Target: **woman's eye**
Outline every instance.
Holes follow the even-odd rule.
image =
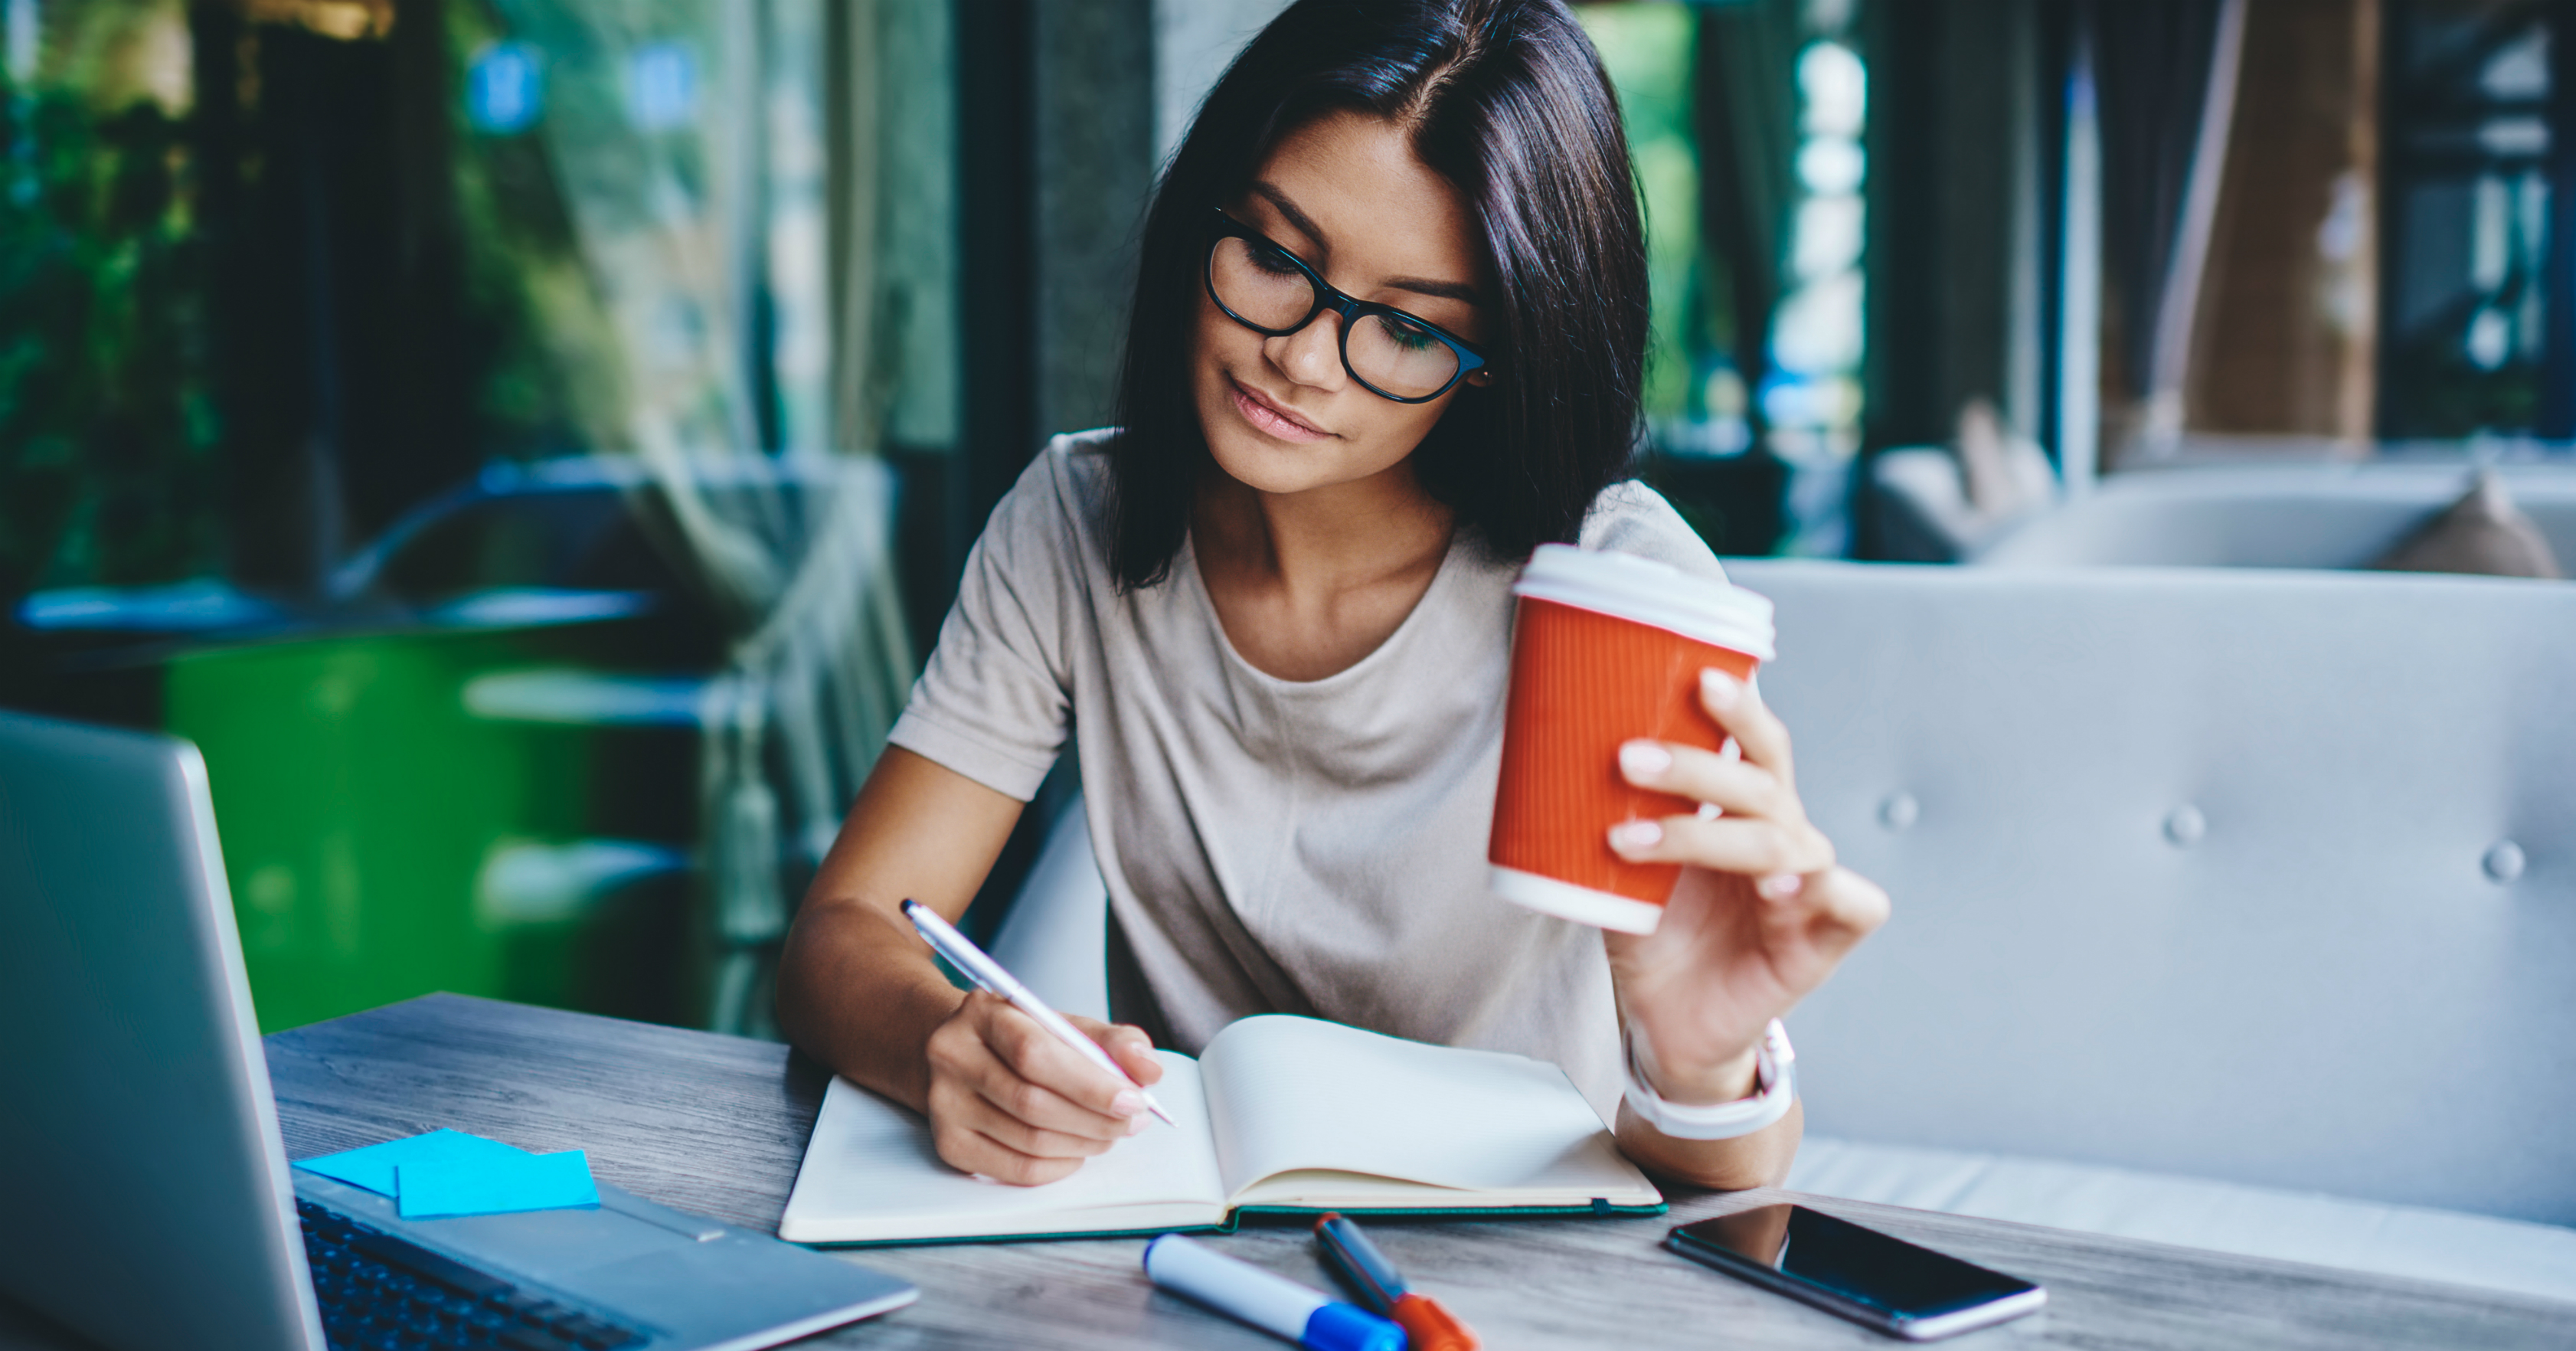
[[[1251,251],[1252,262],[1257,269],[1273,275],[1287,275],[1295,273],[1299,270],[1296,264],[1285,252],[1274,247],[1258,246]]]
[[[1385,326],[1394,343],[1405,350],[1418,351],[1441,345],[1440,340],[1419,323],[1394,315],[1387,315]]]

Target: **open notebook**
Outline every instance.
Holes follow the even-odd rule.
[[[1136,1233],[1229,1226],[1244,1211],[1300,1212],[1661,1213],[1662,1196],[1618,1151],[1609,1129],[1557,1067],[1521,1056],[1425,1045],[1312,1019],[1271,1014],[1236,1022],[1213,1039],[1200,1059],[1158,1051],[1167,1073],[1152,1091],[1179,1125],[1153,1124],[1059,1182],[1025,1189],[977,1181],[938,1159],[924,1119],[841,1078],[831,1082],[782,1221],[780,1237],[800,1243],[870,1243]]]

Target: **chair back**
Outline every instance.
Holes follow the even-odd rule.
[[[1749,561],[1729,564],[1735,579],[1777,602],[1780,654],[1762,688],[1794,732],[1803,796],[1847,863],[1888,887],[1895,915],[1791,1020],[1813,1130],[1865,1140],[2055,1157],[2564,1223],[2576,1216],[2576,865],[2576,585],[2494,579],[2219,569],[2018,570]]]
[[[2171,468],[2122,473],[2106,480],[2089,496],[2046,510],[1967,548],[1972,561],[1983,565],[2031,567],[2126,565],[2362,569],[2392,550],[2472,488],[2474,471],[2456,464],[2369,463]],[[2562,570],[2576,572],[2576,470],[2566,465],[2512,466],[2499,471],[2507,493],[2543,536]]]

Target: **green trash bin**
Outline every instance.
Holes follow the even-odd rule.
[[[478,676],[566,662],[564,632],[427,630],[308,638],[190,651],[170,660],[165,683],[165,725],[203,750],[249,973],[263,1030],[295,1026],[439,990],[622,1013],[653,1006],[659,991],[607,990],[583,962],[621,922],[609,900],[624,883],[671,874],[679,856],[668,847],[590,839],[596,740],[611,733],[594,727],[476,716],[463,694]],[[639,944],[631,933],[605,939],[606,951],[635,969],[604,973],[610,987],[667,984],[679,958],[649,932]],[[676,912],[676,906],[647,898],[646,909]]]

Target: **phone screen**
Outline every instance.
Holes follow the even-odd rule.
[[[1926,1320],[2037,1290],[2034,1283],[1996,1272],[1801,1206],[1776,1203],[1676,1228],[1671,1236],[1689,1254],[1717,1259],[1722,1268],[1755,1268],[1775,1282],[1865,1309],[1895,1323]]]

